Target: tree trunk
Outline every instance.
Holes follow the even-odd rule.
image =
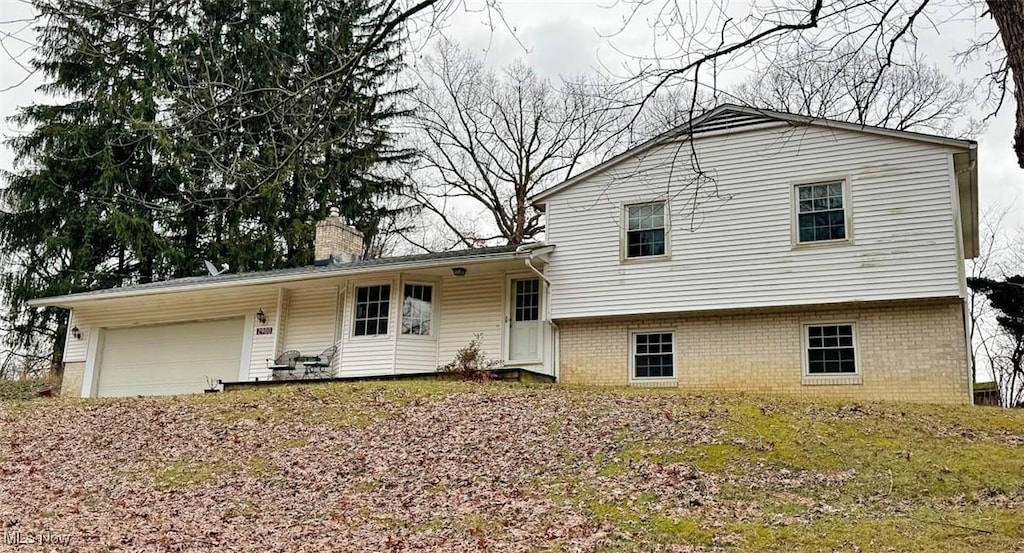
[[[1007,63],[1012,74],[1014,87],[1014,95],[1016,103],[1016,122],[1013,147],[1020,167],[1024,169],[1024,0],[987,0],[989,10],[998,27],[1007,55]]]

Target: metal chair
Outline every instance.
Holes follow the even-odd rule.
[[[337,352],[337,346],[335,345],[324,350],[313,362],[304,363],[305,372],[304,373],[304,378],[329,378],[331,375],[331,367],[333,359]]]
[[[273,365],[268,359],[268,367],[272,372],[274,379],[284,379],[284,371],[291,371],[296,369],[297,361],[301,354],[298,350],[289,350],[284,352],[273,361]]]

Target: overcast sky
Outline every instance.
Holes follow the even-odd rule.
[[[652,33],[643,21],[634,21],[620,33],[627,8],[612,1],[521,0],[502,3],[506,21],[515,31],[518,42],[506,30],[499,28],[492,33],[488,27],[486,13],[460,12],[446,31],[450,37],[488,56],[488,61],[498,67],[517,57],[521,58],[543,75],[555,78],[562,74],[588,70],[605,69],[621,75],[628,71],[629,60],[620,53],[643,54],[649,51],[653,40]],[[975,138],[979,143],[979,193],[982,208],[995,204],[1014,208],[1003,224],[1012,229],[1024,225],[1024,171],[1018,167],[1011,148],[1014,104],[1010,100],[983,133]],[[953,24],[939,25],[937,32],[920,34],[920,54],[956,78],[972,79],[984,69],[980,64],[965,67],[954,67],[951,55],[971,39],[995,28],[990,21],[973,22],[959,21]],[[733,11],[746,12],[746,2],[731,2]],[[750,73],[734,72],[727,77],[735,83]],[[712,6],[710,1],[696,4]]]
[[[471,9],[454,13],[443,33],[484,56],[490,65],[500,67],[519,56],[542,75],[553,78],[566,74],[603,69],[622,76],[627,73],[630,59],[620,52],[643,54],[652,51],[652,34],[642,18],[634,21],[621,32],[623,20],[627,15],[626,7],[609,0],[598,1],[588,0],[502,0],[504,23],[496,20],[493,31],[488,22],[495,15],[473,8],[482,4],[480,0],[467,0]],[[983,208],[992,204],[1013,205],[1014,209],[1005,224],[1012,228],[1024,225],[1024,170],[1017,167],[1011,148],[1014,106],[1010,101],[982,135],[978,136],[980,195]],[[962,22],[940,26],[939,33],[921,34],[920,50],[927,60],[960,77],[968,78],[978,73],[981,67],[953,68],[950,55],[970,38],[992,28],[990,22]],[[29,77],[26,82],[19,84],[27,75],[17,61],[0,51],[0,132],[5,138],[18,132],[5,119],[19,107],[41,97],[34,90],[40,82],[39,77]],[[31,9],[21,0],[0,0],[0,32],[27,40],[33,39],[20,20],[32,17]],[[28,45],[8,37],[2,43],[15,58]],[[0,148],[0,169],[11,169],[11,153],[5,148]],[[731,10],[745,12],[746,2],[731,2]],[[733,81],[745,76],[741,71],[726,76]],[[698,0],[698,7],[706,4]]]

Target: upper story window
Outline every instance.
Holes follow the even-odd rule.
[[[837,324],[818,324],[805,326],[806,340],[806,361],[805,374],[810,376],[827,375],[848,375],[857,373],[857,368],[855,348],[855,325],[851,323],[841,323]]]
[[[417,284],[405,284],[403,288],[402,321],[402,335],[411,335],[429,336],[431,332],[432,312],[432,286]]]
[[[634,258],[666,255],[666,238],[665,201],[626,206],[627,227],[626,232],[626,258]]]
[[[356,307],[354,321],[354,336],[366,336],[383,335],[388,333],[388,323],[390,308],[391,285],[374,285],[372,286],[362,286],[356,288]]]
[[[797,185],[797,243],[806,243],[836,240],[845,240],[847,236],[847,222],[846,203],[844,197],[844,181]]]

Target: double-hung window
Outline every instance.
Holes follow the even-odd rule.
[[[855,325],[851,323],[840,323],[838,324],[821,324],[805,325],[806,353],[806,364],[805,371],[808,376],[850,375],[858,373],[857,366],[855,340]]]
[[[796,185],[796,193],[797,243],[806,243],[843,240],[847,239],[847,208],[844,193],[844,181]]]
[[[356,305],[354,321],[354,336],[365,336],[384,335],[388,333],[388,323],[390,308],[391,285],[374,285],[372,286],[362,286],[356,288]]]
[[[665,202],[653,202],[626,206],[626,258],[636,258],[666,255],[666,229]]]
[[[419,284],[404,284],[403,291],[402,318],[402,335],[410,335],[429,336],[431,332],[432,314],[432,286]]]
[[[632,378],[636,380],[663,378],[661,379],[675,378],[674,361],[674,333],[670,331],[634,333],[632,342]]]

